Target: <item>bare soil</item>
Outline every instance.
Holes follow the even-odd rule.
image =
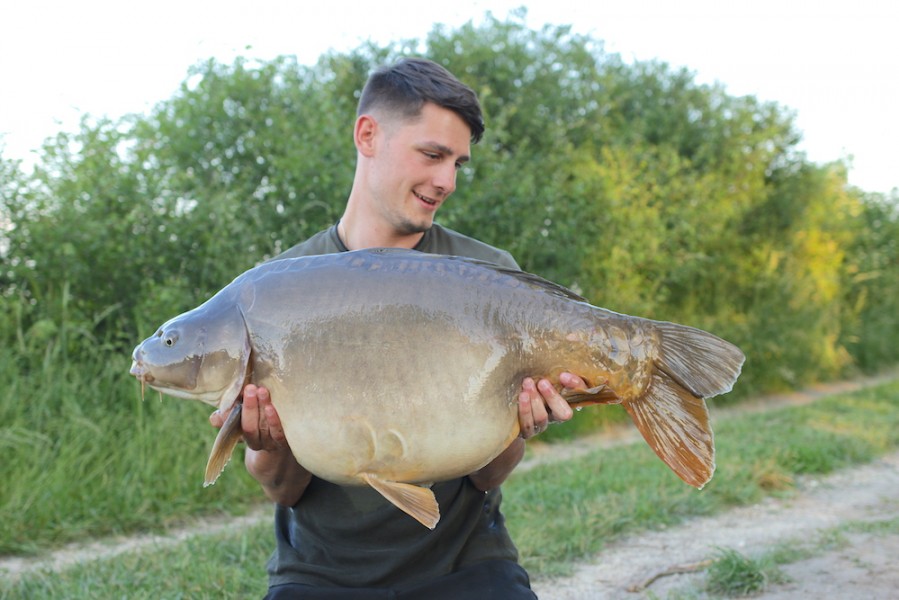
[[[783,543],[807,542],[845,523],[894,519],[899,515],[899,453],[891,454],[869,465],[853,468],[825,478],[799,480],[797,492],[785,499],[770,499],[711,517],[692,520],[675,528],[641,534],[613,543],[589,561],[577,566],[572,576],[555,579],[538,578],[532,583],[541,600],[708,598],[703,588],[707,564],[721,548],[733,549],[748,557],[757,557]],[[837,544],[812,544],[811,556],[781,567],[787,582],[769,585],[764,593],[753,597],[767,599],[796,598],[885,599],[899,598],[899,570],[892,564],[899,553],[899,534],[876,532],[841,535]],[[102,540],[66,547],[37,558],[0,558],[0,576],[14,578],[38,568],[62,569],[80,562],[145,548],[176,544],[191,536],[219,532],[226,526],[225,520],[206,520],[190,528],[163,535],[148,535]],[[729,409],[714,411],[713,416],[720,418],[724,413],[768,410],[778,406],[808,403],[826,395],[848,392],[899,377],[899,371],[875,377],[813,387],[802,392],[767,397]],[[529,458],[518,469],[525,470],[543,462],[562,459],[595,449],[597,443],[608,445],[629,442],[634,434],[630,432],[610,433],[568,444],[534,445]],[[248,524],[270,519],[270,510],[265,509],[241,519]],[[234,518],[227,519],[227,527],[234,528]]]

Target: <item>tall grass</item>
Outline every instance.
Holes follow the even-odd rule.
[[[96,536],[159,529],[195,515],[219,511],[242,512],[260,492],[240,465],[227,471],[222,484],[206,489],[202,487],[204,464],[216,432],[208,423],[209,406],[166,398],[161,402],[153,391],[142,401],[138,383],[128,375],[129,357],[98,354],[96,363],[74,364],[57,355],[24,369],[7,349],[0,349],[0,388],[5,392],[0,401],[0,482],[0,554],[28,554],[62,543]]]

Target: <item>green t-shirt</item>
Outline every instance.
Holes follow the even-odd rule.
[[[435,529],[429,530],[385,500],[377,491],[367,487],[341,486],[314,477],[295,507],[276,506],[275,519],[276,548],[268,565],[271,586],[291,583],[343,587],[390,587],[416,583],[442,576],[479,561],[502,559],[517,561],[517,551],[507,532],[500,508],[502,492],[498,489],[485,493],[477,490],[467,477],[434,484],[433,489],[442,515]],[[414,249],[428,253],[470,257],[518,269],[517,264],[509,253],[435,224]],[[332,226],[284,252],[275,259],[348,251]]]

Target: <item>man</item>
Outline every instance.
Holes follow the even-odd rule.
[[[247,448],[245,466],[276,506],[275,527],[277,547],[269,563],[270,589],[267,598],[428,598],[534,598],[526,573],[517,563],[517,552],[505,528],[499,486],[523,457],[525,439],[544,431],[550,421],[569,420],[573,411],[549,381],[536,382],[525,378],[519,398],[520,437],[488,465],[466,477],[433,485],[442,516],[435,530],[426,529],[367,487],[341,487],[317,478],[303,468],[292,455],[267,390],[250,385],[244,389],[242,423]],[[372,247],[396,247],[477,258],[517,268],[510,254],[435,224],[434,214],[455,189],[457,170],[470,159],[470,145],[480,140],[484,127],[476,94],[438,64],[420,59],[406,59],[373,74],[361,95],[354,131],[357,159],[354,181],[343,215],[337,224],[283,253],[279,258],[348,251]],[[562,375],[562,384],[570,388],[586,387],[581,379],[568,373]],[[220,428],[225,416],[215,412],[209,420]]]

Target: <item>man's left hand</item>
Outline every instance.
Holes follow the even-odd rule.
[[[573,414],[572,408],[555,387],[548,379],[535,380],[529,377],[522,382],[522,389],[519,395],[519,421],[522,438],[527,439],[545,431],[550,422],[563,422],[569,420]],[[564,371],[560,376],[560,382],[567,390],[583,389],[587,387],[582,378]]]

